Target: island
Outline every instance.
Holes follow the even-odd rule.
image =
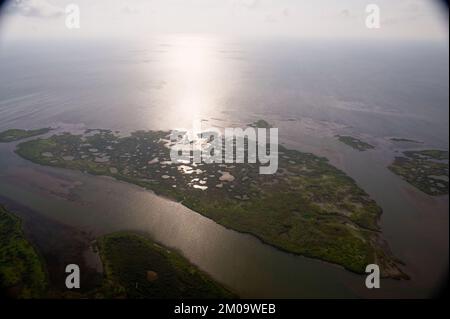
[[[421,144],[422,142],[416,140],[405,138],[391,138],[390,140],[394,142],[396,142],[403,143],[401,142],[408,143],[412,143]]]
[[[27,138],[42,135],[47,133],[51,131],[53,129],[49,128],[43,128],[41,129],[30,130],[16,129],[12,129],[1,132],[0,133],[0,143],[7,143],[21,140]]]
[[[448,194],[449,186],[449,169],[448,162],[449,156],[448,151],[438,150],[422,150],[418,151],[405,151],[402,157],[396,157],[394,161],[389,167],[391,171],[400,176],[409,183],[428,195],[436,196]]]
[[[119,232],[104,236],[98,239],[97,244],[104,267],[105,280],[102,288],[95,292],[95,296],[104,298],[155,299],[225,299],[238,297],[214,281],[206,274],[191,264],[177,252],[166,248],[141,235],[128,232]]]
[[[36,299],[40,298],[63,299],[112,299],[116,298],[145,299],[155,298],[160,299],[214,298],[221,299],[238,298],[238,296],[213,280],[206,274],[193,265],[179,253],[154,242],[146,236],[129,232],[121,232],[105,235],[93,242],[93,247],[100,255],[104,270],[103,279],[91,289],[83,291],[63,289],[60,282],[52,282],[47,270],[47,261],[23,235],[21,219],[0,205],[0,298],[21,299]]]
[[[261,119],[247,125],[254,128],[264,128],[268,129],[272,128],[272,124],[271,126],[267,121]]]
[[[372,149],[376,148],[374,146],[363,141],[357,138],[350,136],[348,136],[336,135],[339,141],[359,151],[364,151]]]
[[[8,298],[18,298],[22,299],[39,298],[43,296],[47,288],[47,276],[42,258],[38,254],[34,248],[28,241],[23,234],[21,220],[10,212],[4,207],[0,205],[0,296]]]
[[[259,164],[203,164],[171,162],[169,132],[159,131],[137,131],[122,137],[115,132],[103,130],[88,130],[81,134],[62,133],[45,139],[37,139],[24,142],[17,146],[16,154],[37,164],[77,170],[96,175],[104,175],[141,186],[158,194],[172,199],[228,228],[255,236],[264,242],[285,251],[337,264],[355,273],[364,274],[366,266],[374,263],[379,265],[383,277],[402,279],[409,278],[401,269],[401,262],[393,256],[381,235],[379,221],[382,211],[375,201],[346,174],[333,166],[325,158],[279,146],[279,169],[275,175],[259,175]],[[267,122],[260,122],[266,127]]]

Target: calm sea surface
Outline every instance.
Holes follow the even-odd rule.
[[[38,215],[87,232],[95,236],[117,230],[135,230],[147,232],[163,244],[177,249],[203,270],[244,297],[419,297],[432,295],[448,272],[448,196],[433,198],[418,191],[387,170],[387,166],[398,152],[418,145],[393,144],[389,139],[393,137],[413,138],[424,142],[419,147],[434,147],[448,150],[449,116],[448,44],[422,43],[323,42],[294,40],[236,40],[189,36],[168,36],[149,39],[147,43],[119,41],[60,43],[0,43],[0,129],[54,127],[61,131],[78,131],[87,128],[104,128],[128,132],[140,129],[157,129],[190,128],[194,120],[203,120],[204,125],[218,127],[243,126],[256,119],[265,119],[279,128],[281,142],[290,147],[324,156],[356,180],[383,208],[382,230],[395,255],[405,262],[410,281],[383,280],[380,291],[368,291],[364,285],[364,278],[327,263],[281,252],[249,236],[226,229],[177,203],[158,197],[143,189],[107,178],[91,176],[77,172],[38,166],[21,159],[13,153],[15,144],[0,144],[0,195],[33,209]],[[378,146],[374,151],[358,152],[336,141],[334,134],[352,134]]]

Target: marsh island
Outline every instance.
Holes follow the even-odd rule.
[[[51,131],[51,128],[41,128],[43,129],[30,130],[16,129],[12,129],[1,132],[0,133],[0,143],[7,143],[15,141],[18,141],[27,138],[41,135],[45,134]]]
[[[389,139],[393,142],[404,143],[412,143],[421,144],[422,142],[412,139],[406,138],[391,138]]]
[[[47,277],[42,260],[34,248],[25,237],[22,228],[21,220],[10,212],[0,205],[0,296],[5,296],[11,298],[37,298],[42,297],[47,287]]]
[[[24,158],[43,165],[73,169],[92,174],[109,176],[138,185],[175,200],[226,227],[256,236],[263,241],[282,250],[338,264],[356,273],[364,273],[367,264],[379,264],[384,277],[407,278],[400,268],[399,262],[391,253],[386,242],[382,238],[378,223],[382,210],[354,180],[333,166],[324,158],[279,146],[279,169],[275,175],[259,175],[258,164],[203,164],[171,162],[169,132],[157,131],[136,131],[123,138],[109,130],[88,130],[83,134],[75,135],[67,132],[44,139],[36,139],[19,144],[16,153]]]
[[[121,232],[104,236],[99,239],[97,244],[103,263],[105,271],[105,281],[103,287],[96,293],[108,298],[118,298],[123,297],[135,299],[146,298],[168,299],[207,298],[232,298],[237,297],[215,282],[207,275],[191,264],[175,251],[169,250],[146,237],[137,234],[126,232]]]
[[[376,148],[374,146],[363,141],[357,138],[351,136],[347,136],[337,135],[338,140],[343,143],[359,151],[364,151],[372,149]]]
[[[400,176],[409,183],[429,195],[443,195],[448,194],[449,186],[449,179],[448,162],[449,156],[448,151],[438,150],[422,150],[418,151],[405,151],[401,157],[396,157],[394,161],[389,167],[391,171]]]
[[[90,288],[81,290],[70,290],[63,288],[64,278],[50,276],[50,271],[55,270],[51,265],[51,256],[44,254],[25,238],[22,228],[22,220],[4,207],[0,205],[0,297],[27,299],[41,298],[74,299],[80,299],[129,298],[133,299],[150,298],[166,299],[185,298],[236,298],[237,296],[194,266],[179,253],[154,242],[149,237],[129,232],[121,232],[105,235],[93,242],[94,250],[98,251],[103,265],[103,279]]]

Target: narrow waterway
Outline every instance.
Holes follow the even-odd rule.
[[[376,153],[358,153],[346,149],[331,140],[321,139],[321,148],[327,151],[332,162],[346,171],[381,205],[384,211],[382,222],[384,236],[392,247],[394,254],[406,263],[406,269],[413,279],[408,281],[382,280],[383,289],[371,292],[365,288],[363,276],[353,274],[335,265],[282,252],[261,242],[252,236],[229,230],[175,202],[159,197],[144,189],[106,177],[96,177],[74,171],[39,166],[19,158],[13,151],[14,144],[0,145],[0,195],[33,209],[40,216],[71,227],[88,235],[90,239],[100,235],[119,230],[130,230],[146,232],[163,245],[177,249],[192,262],[243,297],[309,298],[316,297],[421,297],[432,293],[447,268],[448,236],[448,217],[445,213],[448,206],[448,199],[443,198],[437,199],[427,198],[407,185],[389,172]],[[310,138],[303,148],[313,150],[317,141]],[[66,242],[68,249],[74,249],[69,236],[60,239]],[[333,158],[334,151],[338,151],[339,157]],[[34,223],[40,218],[33,216]],[[89,261],[82,260],[81,265]]]

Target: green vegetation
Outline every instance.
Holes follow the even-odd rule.
[[[168,136],[169,132],[153,131],[137,131],[126,137],[120,137],[107,130],[90,130],[81,135],[64,134],[25,142],[18,145],[17,154],[38,164],[74,169],[98,175],[106,175],[141,186],[173,199],[227,227],[256,236],[265,242],[286,251],[339,264],[356,273],[364,273],[367,263],[378,263],[384,277],[407,278],[381,238],[378,222],[382,210],[349,176],[328,163],[327,159],[279,146],[279,169],[275,175],[259,175],[259,164],[191,164],[171,162]],[[267,126],[266,122],[258,124]]]
[[[14,298],[37,298],[42,297],[46,289],[47,283],[47,277],[42,264],[40,258],[30,243],[26,240],[22,231],[20,219],[7,211],[4,207],[0,206],[0,287],[2,294]]]
[[[31,299],[48,297],[60,299],[131,298],[234,298],[238,297],[211,279],[208,275],[198,269],[178,253],[156,244],[146,237],[131,233],[123,232],[106,235],[97,240],[97,245],[103,264],[105,278],[101,286],[90,291],[82,292],[76,291],[48,289],[47,276],[44,266],[44,262],[29,242],[24,238],[20,219],[7,211],[4,207],[0,206],[0,297]]]
[[[404,138],[391,138],[390,140],[394,142],[399,142],[416,143],[422,143],[422,142],[410,139]]]
[[[48,133],[52,129],[50,128],[43,128],[41,129],[31,130],[15,129],[11,129],[6,131],[0,132],[0,143],[7,143],[21,140],[27,138],[36,136]]]
[[[260,120],[256,121],[251,124],[249,124],[250,127],[259,128],[272,128],[272,127],[267,121],[263,120]]]
[[[339,141],[359,151],[365,151],[370,149],[374,149],[375,147],[359,139],[349,136],[345,136],[337,135]]]
[[[105,270],[105,285],[96,293],[97,297],[102,296],[108,298],[130,298],[134,299],[147,298],[168,299],[211,298],[234,298],[234,295],[216,283],[207,275],[199,270],[178,253],[167,249],[153,242],[148,238],[134,234],[122,232],[104,236],[98,240],[98,246]]]
[[[448,151],[436,150],[423,150],[421,151],[406,151],[402,153],[406,156],[404,157],[396,157],[394,161],[389,167],[390,170],[396,174],[402,177],[409,183],[427,194],[435,196],[448,194],[449,186],[448,155],[449,157]]]

